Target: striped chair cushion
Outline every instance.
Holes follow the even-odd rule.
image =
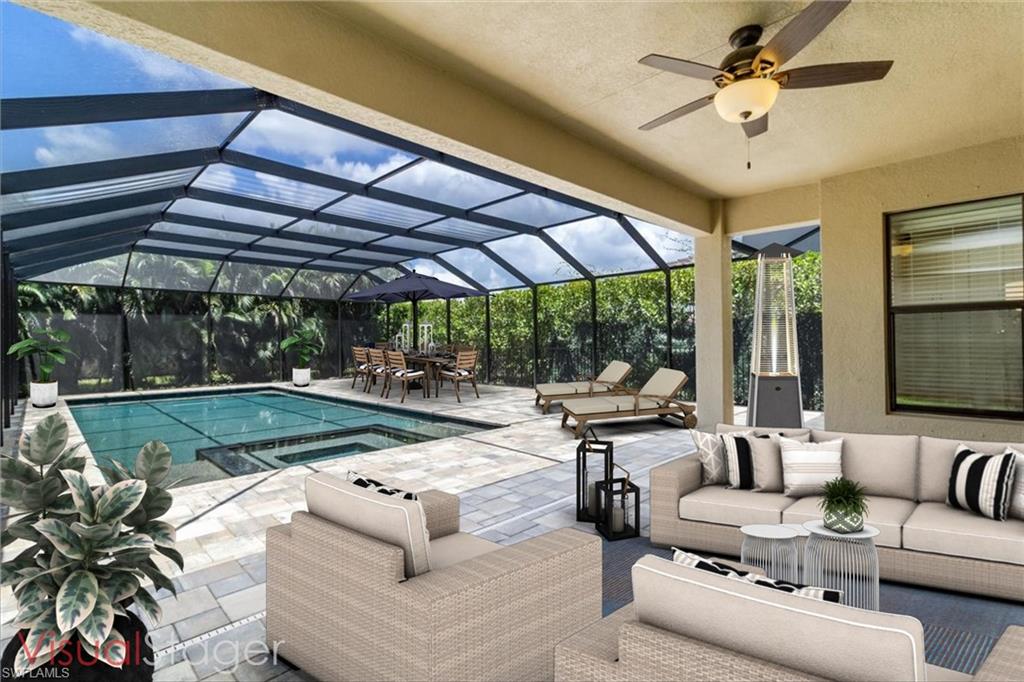
[[[369,363],[361,363],[357,365],[357,369],[360,370],[365,370],[369,367]]]
[[[397,368],[392,370],[392,374],[397,377],[406,378],[416,378],[424,375],[424,370],[417,370],[402,368]]]
[[[818,443],[805,443],[783,437],[778,437],[781,449],[784,483],[784,494],[789,497],[802,497],[820,495],[825,483],[836,478],[841,478],[843,473],[841,461],[843,440],[839,439]]]
[[[454,368],[455,369],[446,368],[441,370],[441,374],[444,376],[457,377],[467,377],[472,374],[471,370]]]
[[[372,491],[385,495],[392,496],[396,496],[402,499],[413,501],[418,500],[418,496],[414,493],[387,486],[376,480],[359,474],[355,472],[349,471],[347,475],[347,480],[357,486]]]
[[[373,373],[381,375],[386,373],[389,369],[385,366],[381,365],[377,365],[372,368]]]
[[[751,573],[736,568],[726,563],[704,558],[698,555],[673,547],[673,562],[696,569],[710,572],[728,578],[808,598],[835,603],[841,603],[842,591],[831,589],[809,586],[770,578],[764,575]]]
[[[1006,520],[1010,501],[1016,454],[1010,449],[999,455],[980,454],[961,443],[957,448],[950,475],[947,502],[951,507],[967,510],[1000,521]]]

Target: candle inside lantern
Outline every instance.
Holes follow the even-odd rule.
[[[599,511],[599,507],[596,487],[596,483],[589,483],[587,491],[587,503],[589,515],[593,518],[597,518]]]
[[[613,533],[619,533],[623,531],[625,527],[625,510],[620,507],[614,507],[612,511],[611,528]]]

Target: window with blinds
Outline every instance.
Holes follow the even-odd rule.
[[[1021,222],[1024,197],[1020,195],[888,215],[888,233],[890,409],[894,410],[938,412],[1024,418],[1024,227]]]

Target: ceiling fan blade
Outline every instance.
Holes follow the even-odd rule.
[[[727,72],[712,66],[658,54],[650,54],[640,59],[639,63],[655,68],[677,74],[705,80],[713,80],[717,77],[731,77]]]
[[[762,49],[755,60],[755,67],[766,61],[771,63],[776,69],[791,59],[808,44],[837,16],[846,8],[850,0],[815,0],[781,29]]]
[[[775,75],[774,78],[784,89],[812,88],[856,83],[879,80],[885,77],[893,65],[893,61],[867,61],[816,65],[788,70]]]
[[[745,133],[748,138],[752,138],[767,132],[768,126],[768,114],[766,114],[753,121],[745,122],[741,124]]]
[[[712,94],[684,105],[646,123],[638,129],[647,131],[658,127],[702,108],[711,103],[714,99],[714,95]]]

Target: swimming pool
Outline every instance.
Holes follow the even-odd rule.
[[[69,400],[70,409],[96,461],[103,465],[109,458],[132,467],[139,448],[150,440],[163,440],[171,450],[175,472],[199,480],[210,480],[319,461],[479,431],[489,426],[359,403],[307,396],[283,390],[271,389],[180,395],[163,398],[138,397],[114,400]]]

